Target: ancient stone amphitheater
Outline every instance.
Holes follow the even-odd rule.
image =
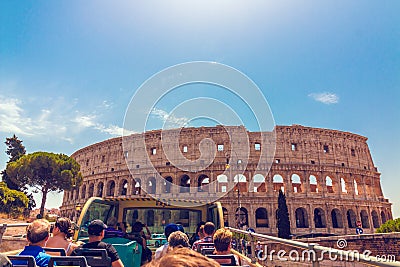
[[[163,153],[169,142],[161,144],[163,138],[168,141],[168,131],[155,130],[129,136],[129,144],[139,137],[145,140],[144,149],[130,147],[128,151],[121,138],[114,138],[88,146],[77,151],[72,155],[81,166],[81,171],[84,177],[83,183],[76,189],[65,193],[61,210],[63,215],[76,218],[76,204],[83,205],[90,196],[116,196],[139,197],[152,196],[158,198],[192,198],[205,201],[218,198],[223,207],[225,223],[235,227],[239,224],[254,228],[256,232],[277,235],[276,217],[278,190],[282,189],[285,193],[288,207],[292,233],[297,235],[313,233],[355,234],[357,225],[361,226],[365,233],[371,233],[387,220],[392,218],[391,203],[384,197],[380,182],[380,174],[374,165],[365,137],[347,132],[294,125],[292,126],[276,126],[273,132],[249,132],[242,126],[226,126],[187,128],[171,131],[170,135],[177,135],[179,155],[193,164],[184,168],[173,163],[180,157]],[[238,158],[244,156],[239,152],[233,152],[232,134],[238,131],[246,132],[247,140],[243,140],[248,152],[247,159]],[[201,140],[209,140],[208,146],[212,145],[212,160],[201,158]],[[263,145],[271,150],[271,142],[263,140],[262,133],[273,138],[275,153],[270,157],[262,158]],[[146,154],[143,158],[132,160],[128,154]]]

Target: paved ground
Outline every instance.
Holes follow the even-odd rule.
[[[4,235],[7,236],[12,236],[21,235],[25,234],[26,230],[26,227],[7,227],[6,231]],[[26,221],[22,220],[16,219],[0,218],[0,224],[13,224],[22,223],[26,223]]]

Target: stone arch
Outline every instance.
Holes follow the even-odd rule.
[[[351,209],[347,210],[347,218],[348,228],[356,228],[356,216],[355,212]]]
[[[128,181],[125,179],[124,179],[121,184],[120,191],[119,189],[120,195],[125,195],[125,196],[127,195],[128,187]]]
[[[234,182],[235,184],[234,191],[237,191],[239,187],[240,192],[247,192],[247,177],[244,175],[242,174],[238,174],[234,176]]]
[[[153,177],[151,177],[147,179],[147,193],[151,194],[155,194],[156,192],[156,179]]]
[[[246,208],[242,207],[239,208],[241,209],[237,208],[235,214],[235,218],[238,228],[242,229],[241,228],[248,225],[248,212]]]
[[[81,198],[84,199],[86,198],[86,184],[84,184],[81,189]]]
[[[259,174],[255,174],[253,177],[253,192],[265,192],[266,190],[265,181],[265,177],[263,175]]]
[[[344,178],[342,176],[340,179],[341,188],[341,192],[344,193],[348,193],[347,188],[346,182]]]
[[[309,228],[308,215],[306,209],[302,207],[298,207],[295,212],[296,222],[296,227],[299,228]]]
[[[141,193],[142,186],[141,182],[142,183],[140,178],[134,178],[132,186],[132,191],[133,193],[131,194],[136,195],[140,195]]]
[[[89,184],[88,197],[93,197],[94,195],[94,183],[91,183]]]
[[[218,188],[218,192],[227,192],[228,186],[228,177],[226,175],[222,174],[220,175],[218,175],[217,178]]]
[[[384,211],[381,211],[381,219],[383,225],[387,220],[386,215]]]
[[[369,228],[370,226],[369,221],[368,214],[366,210],[361,210],[360,214],[362,227],[365,228]]]
[[[106,196],[114,196],[115,188],[115,182],[114,180],[110,180],[107,184],[106,191]]]
[[[374,229],[375,228],[379,228],[380,224],[379,223],[379,219],[378,214],[374,209],[371,213],[371,215]]]
[[[314,211],[314,222],[315,228],[326,228],[326,219],[324,210],[320,208],[315,208]]]
[[[310,192],[314,193],[318,193],[318,184],[317,179],[315,175],[310,175],[309,178],[310,188]]]
[[[301,185],[301,178],[298,174],[294,173],[291,176],[291,182],[294,194],[295,193],[300,193],[302,192]]]
[[[332,178],[330,176],[326,176],[326,180],[325,178],[327,191],[329,193],[334,193],[334,189],[333,182]]]
[[[332,210],[331,213],[332,227],[335,228],[343,228],[343,220],[342,215],[340,211],[340,210],[335,208],[335,209]]]
[[[210,179],[207,175],[203,174],[202,174],[198,177],[197,182],[198,188],[198,192],[208,192],[209,190]]]
[[[264,227],[268,228],[269,226],[268,216],[268,212],[267,212],[266,208],[260,207],[261,208],[257,208],[255,213],[256,227]]]
[[[279,192],[277,191],[282,190],[282,192],[285,192],[284,181],[281,175],[279,174],[275,174],[273,177],[273,185],[274,191]]]
[[[173,183],[173,178],[171,176],[167,176],[164,181],[164,193],[171,193],[171,187]]]
[[[103,182],[100,182],[97,187],[97,191],[96,195],[97,197],[101,197],[103,196],[103,192],[104,184]]]
[[[180,179],[180,192],[182,193],[186,193],[190,192],[190,178],[189,176],[185,174],[186,175],[182,175]]]
[[[79,198],[79,187],[78,187],[74,190],[76,191],[75,198],[77,201]]]

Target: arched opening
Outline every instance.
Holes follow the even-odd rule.
[[[150,194],[155,194],[156,192],[156,181],[154,177],[150,177],[149,179],[148,177],[147,186],[147,192]]]
[[[199,176],[197,181],[198,183],[198,192],[208,192],[209,190],[209,185],[210,181],[208,176],[204,174],[203,174]]]
[[[318,185],[316,176],[312,175],[309,176],[310,188],[310,192],[317,193],[318,191]]]
[[[255,174],[253,178],[253,183],[254,187],[253,188],[253,192],[264,192],[266,191],[265,182],[265,178],[264,176],[260,174]]]
[[[333,228],[343,228],[343,221],[342,216],[340,210],[336,209],[334,209],[331,211],[331,215],[332,223]]]
[[[273,177],[273,184],[274,192],[279,192],[277,191],[282,190],[282,192],[285,192],[284,183],[282,176],[278,174],[275,174]]]
[[[382,224],[383,224],[387,221],[386,216],[384,212],[385,211],[381,211],[381,218]]]
[[[224,207],[222,207],[223,213],[224,225],[225,227],[229,227],[229,221],[228,210]]]
[[[103,189],[104,185],[103,182],[101,182],[98,184],[97,191],[97,195],[95,196],[99,197],[102,197],[103,193]]]
[[[366,210],[362,210],[360,213],[361,221],[363,229],[364,228],[368,228],[370,227],[369,222],[368,214]]]
[[[309,228],[308,217],[307,212],[304,208],[300,207],[301,208],[297,208],[295,212],[296,220],[296,227],[299,228]]]
[[[334,193],[333,184],[333,183],[332,179],[328,176],[326,176],[326,182],[327,192],[330,193]]]
[[[301,185],[301,179],[299,175],[297,174],[292,174],[291,179],[293,191],[295,193],[300,193],[302,192]]]
[[[79,187],[75,189],[76,193],[75,198],[77,201],[79,198]]]
[[[246,208],[242,207],[241,206],[240,211],[238,207],[236,210],[235,217],[236,224],[239,229],[243,228],[244,226],[248,226],[248,212]]]
[[[171,188],[173,180],[171,176],[169,176],[165,178],[164,183],[164,193],[171,193]]]
[[[351,228],[356,228],[356,216],[355,212],[351,209],[350,208],[347,212],[347,217],[348,227]]]
[[[146,222],[147,226],[154,226],[154,212],[153,210],[149,210],[147,211]]]
[[[315,228],[326,228],[326,220],[324,210],[320,208],[316,208],[315,210],[314,208],[314,222]]]
[[[341,185],[341,189],[342,193],[347,193],[346,182],[344,178],[340,178]]]
[[[107,187],[106,196],[114,196],[115,184],[115,183],[112,179],[110,182],[109,180]]]
[[[380,224],[379,223],[379,219],[378,214],[374,209],[371,214],[372,218],[373,226],[375,228],[379,228]]]
[[[268,214],[266,208],[258,208],[256,211],[255,217],[256,221],[256,227],[269,227],[268,216]]]
[[[81,189],[81,195],[82,199],[85,199],[86,197],[86,185],[83,185]]]
[[[88,198],[89,197],[93,197],[94,195],[94,185],[92,182],[89,186]]]
[[[235,184],[234,191],[237,191],[239,187],[240,192],[247,192],[247,179],[245,175],[241,174],[238,174],[234,176],[234,182]]]
[[[136,178],[134,179],[133,190],[133,195],[140,195],[141,193],[141,180],[140,178]]]
[[[359,195],[358,186],[358,185],[355,179],[354,180],[354,191],[355,195]]]
[[[182,193],[186,193],[190,192],[190,177],[187,175],[183,175],[180,179],[180,192]]]
[[[119,194],[123,195],[127,195],[128,186],[128,182],[127,180],[123,180],[122,185],[121,183],[121,188],[120,192],[122,192]]]
[[[218,188],[218,192],[227,192],[228,186],[228,177],[225,175],[219,175],[217,176]]]

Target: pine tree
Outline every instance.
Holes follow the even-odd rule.
[[[22,156],[26,154],[26,152],[25,148],[22,144],[22,141],[18,139],[18,138],[14,133],[13,137],[7,138],[6,139],[5,143],[7,147],[6,154],[9,155],[9,159],[8,163],[13,162],[17,160]],[[2,181],[6,183],[6,184],[9,189],[22,191],[23,189],[18,186],[15,182],[10,179],[9,178],[6,172],[6,170],[1,171]]]
[[[290,234],[291,236],[290,229],[290,223],[288,209],[286,202],[286,198],[282,190],[279,190],[278,203],[277,217],[278,237],[288,239],[290,239]]]

